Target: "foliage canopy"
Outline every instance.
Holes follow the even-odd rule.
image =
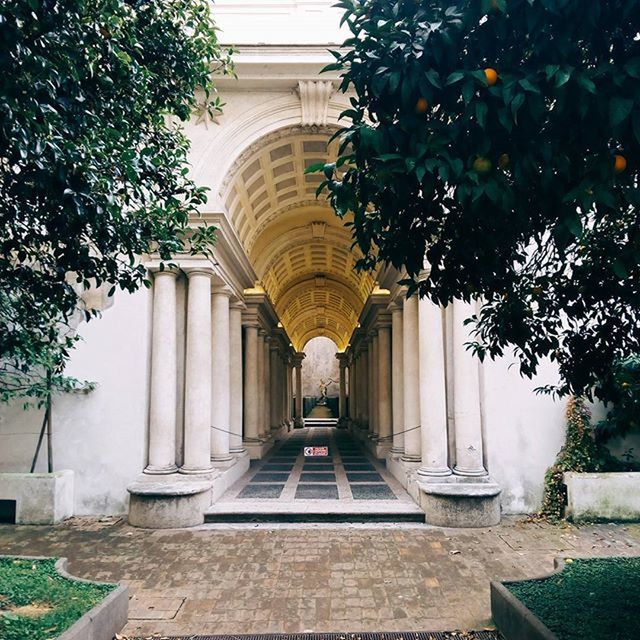
[[[559,364],[561,382],[555,391],[612,397],[611,365],[639,349],[640,242],[638,173],[640,158],[640,2],[630,0],[340,0],[351,35],[328,68],[342,71],[341,89],[353,91],[338,163],[324,166],[326,180],[319,188],[328,190],[333,207],[341,217],[353,212],[353,237],[365,255],[359,265],[367,269],[382,261],[407,270],[409,288],[445,305],[455,298],[478,298],[485,302],[475,321],[477,355],[496,357],[513,348],[523,375],[533,376],[546,356]],[[418,283],[425,256],[430,269],[429,277]]]
[[[187,223],[205,201],[205,193],[188,178],[186,164],[188,142],[177,123],[187,119],[195,108],[218,110],[221,106],[212,84],[211,73],[229,71],[229,52],[219,46],[208,0],[1,0],[0,15],[0,401],[16,396],[41,397],[46,394],[46,371],[55,371],[54,382],[63,383],[60,373],[74,343],[79,311],[88,319],[97,312],[81,305],[84,290],[107,285],[111,296],[117,287],[130,292],[149,284],[139,256],[156,252],[164,260],[181,251],[210,252],[215,230],[207,227],[188,235]]]

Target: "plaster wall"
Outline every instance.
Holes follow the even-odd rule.
[[[482,406],[485,453],[485,464],[491,476],[502,487],[501,502],[504,513],[525,513],[537,510],[541,504],[544,474],[555,458],[564,441],[566,401],[535,393],[536,387],[556,382],[555,369],[551,363],[543,363],[538,375],[532,380],[520,377],[516,364],[505,357],[496,361],[486,360],[482,368],[483,402]]]
[[[75,472],[74,515],[118,514],[127,511],[127,486],[145,466],[146,458],[149,351],[149,328],[150,294],[145,290],[133,295],[122,293],[116,294],[114,303],[101,317],[79,327],[83,340],[74,352],[66,372],[70,376],[97,383],[97,388],[89,393],[74,393],[55,397],[53,409],[53,450],[54,470],[70,469]],[[42,411],[24,411],[21,405],[0,408],[0,472],[28,472],[35,448],[42,419]],[[46,471],[46,438],[35,471]]]

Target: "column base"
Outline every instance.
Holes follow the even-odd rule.
[[[251,460],[258,459],[262,459],[266,454],[272,447],[272,443],[268,442],[245,442],[245,447]]]
[[[298,417],[294,419],[294,429],[297,429],[304,428],[304,419]]]
[[[389,453],[391,457],[398,458],[398,459],[404,456],[404,447],[398,447],[392,446],[392,447]]]
[[[165,467],[159,467],[151,465],[147,466],[142,473],[149,475],[167,475],[176,473],[177,469],[177,465],[173,464]]]
[[[418,482],[419,492],[419,505],[425,512],[425,523],[437,526],[469,528],[495,526],[500,522],[501,514],[499,498],[501,490],[498,484],[492,481],[487,476],[485,480],[467,480],[451,476],[448,482],[446,479],[439,482]]]
[[[215,472],[215,470],[213,466],[193,468],[184,466],[179,468],[177,472],[184,475],[202,475],[211,474]]]
[[[453,473],[454,475],[462,477],[468,477],[477,478],[484,477],[488,476],[488,472],[484,468],[478,469],[462,469],[454,466]]]
[[[417,475],[419,480],[424,482],[439,481],[443,478],[448,477],[452,475],[452,471],[449,467],[435,468],[423,467],[421,466],[417,471]]]
[[[212,456],[211,461],[212,466],[216,469],[225,469],[233,466],[236,462],[236,457],[229,454],[226,455],[218,456]]]

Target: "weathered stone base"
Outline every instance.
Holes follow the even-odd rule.
[[[250,453],[246,450],[241,453],[234,455],[234,464],[223,469],[220,469],[220,474],[213,479],[211,491],[211,504],[217,500],[237,481],[249,470],[250,464]]]
[[[265,441],[263,442],[244,442],[243,445],[247,451],[251,460],[262,459],[266,454],[273,446],[272,442]]]
[[[50,473],[0,473],[0,500],[16,500],[16,524],[54,524],[73,515],[74,509],[74,472],[70,470],[63,470]]]
[[[172,480],[158,481],[141,480],[131,485],[127,488],[130,494],[129,522],[132,526],[155,529],[187,527],[203,524],[205,510],[211,505],[211,492],[213,483],[212,479],[195,481],[181,477]]]
[[[567,487],[567,499],[566,516],[572,520],[601,520],[640,521],[640,472],[584,473],[568,472],[564,474],[564,481]]]
[[[499,524],[501,515],[499,495],[501,491],[499,485],[488,479],[482,480],[454,477],[450,480],[438,482],[425,482],[418,480],[419,494],[419,505],[425,512],[425,520],[427,524],[446,527],[462,527],[469,528],[493,526]]]

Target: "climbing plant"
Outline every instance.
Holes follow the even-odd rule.
[[[341,71],[340,90],[354,92],[344,118],[339,160],[321,167],[326,177],[318,192],[327,191],[337,215],[351,218],[354,240],[364,254],[359,267],[374,268],[380,261],[406,270],[408,287],[444,305],[455,298],[484,300],[475,322],[475,351],[481,358],[515,352],[523,375],[533,377],[544,358],[558,363],[561,381],[546,391],[612,398],[616,395],[606,374],[616,361],[640,350],[640,241],[638,172],[640,163],[640,2],[629,0],[339,0],[350,35],[327,69]],[[426,256],[430,270],[429,277],[417,283]]]
[[[541,514],[553,521],[561,519],[563,515],[566,498],[566,488],[563,481],[564,473],[569,471],[580,472],[594,472],[602,470],[609,458],[608,453],[595,441],[590,423],[591,415],[582,398],[572,397],[568,402],[566,414],[566,430],[565,443],[559,453],[553,466],[548,469],[545,475],[543,500]]]
[[[105,286],[110,297],[117,288],[131,292],[149,284],[140,256],[156,252],[163,261],[182,251],[210,255],[215,229],[202,226],[192,233],[187,224],[206,200],[205,191],[191,181],[186,164],[189,142],[179,126],[195,109],[213,113],[222,106],[213,86],[212,74],[230,71],[229,52],[219,46],[209,0],[2,0],[0,8],[0,402],[16,397],[41,399],[50,397],[52,387],[74,385],[61,375],[77,336],[74,330],[80,313],[89,321],[97,312],[82,305],[82,295],[88,288]]]

